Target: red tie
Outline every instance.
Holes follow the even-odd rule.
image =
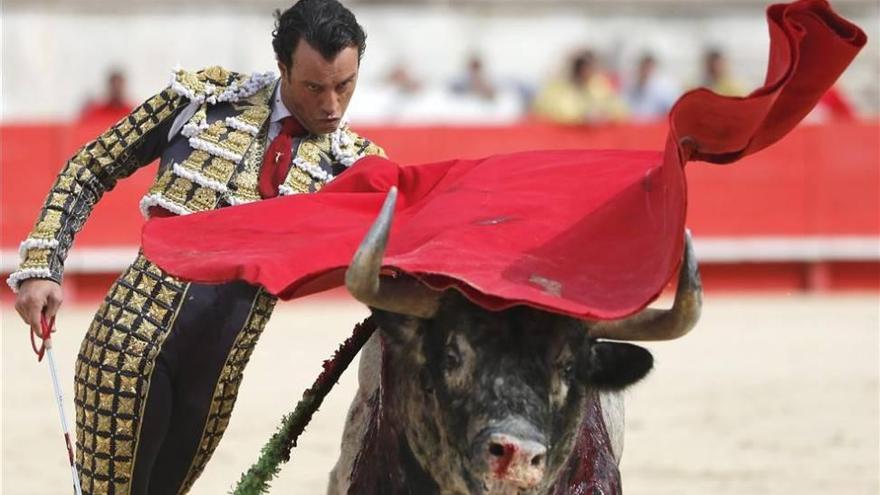
[[[305,130],[295,117],[289,116],[281,120],[282,128],[280,132],[272,141],[265,151],[263,162],[259,178],[259,191],[262,198],[272,198],[277,196],[279,186],[284,182],[291,164],[292,138],[305,134]]]

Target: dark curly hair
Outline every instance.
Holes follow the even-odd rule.
[[[278,61],[289,69],[292,63],[292,55],[300,40],[304,39],[326,59],[330,60],[346,47],[357,46],[359,61],[364,52],[366,35],[352,12],[336,0],[300,0],[283,12],[275,10],[276,21],[272,44]]]

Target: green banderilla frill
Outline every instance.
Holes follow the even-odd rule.
[[[241,478],[235,488],[231,493],[235,495],[256,495],[268,493],[270,481],[280,472],[280,464],[289,461],[292,448],[296,446],[297,440],[325,398],[377,327],[371,316],[354,328],[352,336],[342,343],[331,359],[324,361],[323,370],[311,387],[304,392],[294,411],[284,416],[277,431],[262,448],[260,457]]]

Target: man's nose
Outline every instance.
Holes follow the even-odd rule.
[[[334,91],[328,93],[323,100],[321,106],[321,110],[325,118],[339,118],[341,111],[341,100],[339,94]]]

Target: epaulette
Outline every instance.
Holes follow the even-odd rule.
[[[171,87],[173,91],[193,102],[214,104],[222,102],[235,102],[253,95],[266,86],[274,82],[277,76],[271,72],[245,74],[229,71],[219,66],[212,66],[196,72],[187,71],[181,68],[175,68],[172,72]]]

